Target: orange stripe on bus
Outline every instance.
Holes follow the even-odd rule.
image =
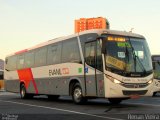
[[[31,68],[25,68],[27,69],[17,70],[20,82],[24,81],[25,82],[25,86],[27,90],[31,81],[32,81],[36,94],[38,94],[38,91],[36,83],[33,77],[32,71]]]

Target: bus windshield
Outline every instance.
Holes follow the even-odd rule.
[[[138,77],[146,76],[152,73],[152,69],[151,56],[147,43],[145,39],[137,38],[121,37],[113,36],[109,36],[106,38],[105,47],[106,47],[105,54],[105,58],[106,68],[107,70],[112,72],[123,76]]]

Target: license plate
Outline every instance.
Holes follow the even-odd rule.
[[[138,95],[130,95],[131,100],[132,99],[137,99],[141,97]]]

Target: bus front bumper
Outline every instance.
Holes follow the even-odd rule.
[[[120,84],[116,84],[110,81],[109,80],[107,84],[109,85],[105,88],[105,97],[108,98],[131,98],[143,96],[152,96],[154,91],[153,86],[154,86],[154,82],[151,82],[153,83],[147,85],[147,86],[142,88],[135,86],[135,88],[129,88],[125,87]]]

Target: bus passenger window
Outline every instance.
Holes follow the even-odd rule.
[[[34,51],[32,51],[25,54],[25,68],[29,68],[34,66]]]
[[[17,69],[21,69],[24,68],[24,55],[20,55],[19,57],[18,55],[17,65]]]
[[[56,64],[61,63],[61,43],[57,43],[59,44],[55,44],[48,46],[48,51],[47,60],[47,64]]]
[[[85,48],[85,59],[86,63],[94,68],[99,69],[97,70],[103,71],[103,66],[102,57],[101,48],[100,44],[96,41],[88,43],[86,43]],[[96,46],[97,43],[97,48]]]
[[[68,40],[63,42],[62,53],[62,61],[63,63],[68,62],[73,62],[80,63],[81,59],[80,61],[80,54],[79,49],[78,42],[76,38],[71,38],[71,40]]]
[[[85,60],[87,64],[95,68],[95,42],[90,42],[92,43],[87,43],[85,46]]]
[[[40,49],[36,50],[35,55],[35,66],[42,66],[46,65],[46,59],[47,51],[47,47],[42,47],[44,48],[38,48]]]
[[[16,65],[17,61],[17,56],[12,56],[7,58],[7,63],[5,69],[9,71],[11,71],[16,70],[17,63]]]

